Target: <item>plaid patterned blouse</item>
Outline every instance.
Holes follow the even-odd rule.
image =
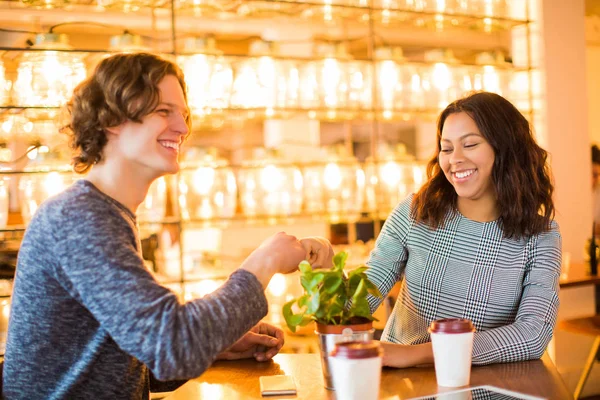
[[[558,283],[561,265],[561,238],[558,226],[554,221],[549,232],[517,240],[504,238],[496,221],[483,223],[470,220],[458,213],[448,217],[444,228],[433,230],[421,223],[417,223],[410,217],[411,195],[394,210],[385,223],[367,263],[370,267],[367,274],[385,297],[397,281],[404,279],[397,301],[380,340],[400,344],[418,344],[430,341],[427,329],[431,321],[441,318],[467,318],[473,321],[476,328],[473,347],[473,364],[486,364],[500,362],[509,362],[540,358],[552,336],[558,310]],[[369,298],[372,312],[380,305],[382,299]]]

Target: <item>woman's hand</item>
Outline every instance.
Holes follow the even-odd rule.
[[[315,268],[331,268],[333,265],[333,260],[334,252],[330,242],[326,238],[316,236],[312,237],[307,237],[299,240],[306,252],[305,259]]]
[[[217,360],[233,360],[253,357],[258,361],[267,361],[274,357],[280,350],[284,343],[284,334],[282,330],[272,325],[260,321],[235,343],[217,356]]]
[[[383,349],[383,366],[399,368],[404,368],[413,367],[418,365],[433,364],[433,352],[431,342],[415,345],[405,345],[386,342],[380,342]]]

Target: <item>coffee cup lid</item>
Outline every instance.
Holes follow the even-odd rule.
[[[329,356],[340,358],[353,359],[362,359],[379,357],[382,355],[382,351],[379,341],[353,341],[351,342],[345,342],[337,343],[334,349]]]
[[[475,329],[471,321],[467,319],[460,319],[442,319],[431,322],[429,329],[428,328],[429,333],[461,333],[474,332]]]

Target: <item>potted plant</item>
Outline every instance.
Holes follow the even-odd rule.
[[[304,326],[315,320],[321,353],[321,357],[326,389],[333,389],[333,383],[330,373],[328,356],[338,341],[371,340],[373,336],[372,320],[376,320],[371,314],[367,298],[369,294],[378,297],[382,297],[377,288],[368,278],[365,272],[368,267],[360,266],[346,274],[344,269],[348,254],[340,251],[333,259],[334,266],[329,270],[314,270],[306,260],[299,264],[301,275],[300,280],[304,291],[303,295],[286,303],[282,310],[285,321],[291,331],[295,333],[297,326]]]

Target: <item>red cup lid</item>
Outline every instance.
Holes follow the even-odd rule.
[[[349,359],[362,359],[379,357],[382,355],[382,351],[379,341],[353,341],[351,342],[345,342],[337,343],[334,349],[329,355],[333,357]]]
[[[430,326],[428,330],[431,333],[461,333],[474,332],[475,329],[471,321],[467,319],[442,319],[431,322]]]

